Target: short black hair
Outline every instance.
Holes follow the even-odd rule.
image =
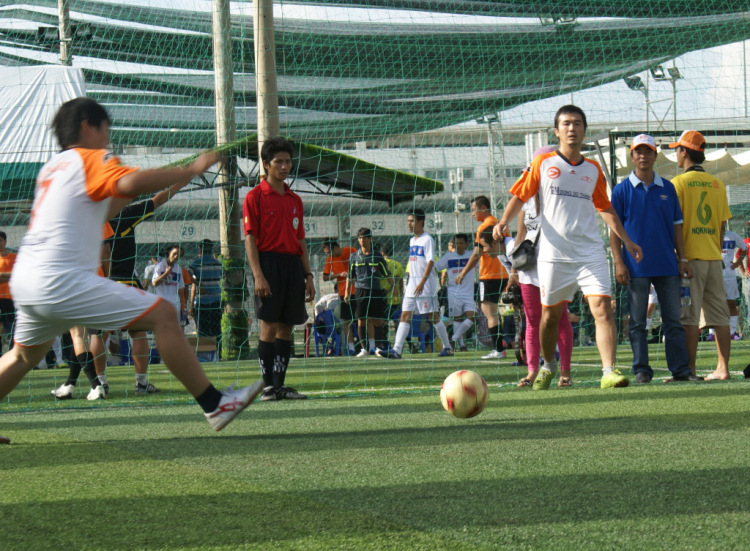
[[[493,245],[495,242],[495,240],[493,236],[493,230],[490,228],[483,230],[480,235],[480,240],[484,240],[489,246]]]
[[[379,249],[380,253],[384,255],[390,256],[392,252],[392,247],[386,243],[379,247]]]
[[[0,238],[7,241],[7,236],[5,232],[1,231],[0,232]]]
[[[213,252],[214,244],[213,240],[207,239],[202,239],[199,244],[199,249],[202,255]]]
[[[85,120],[91,126],[98,128],[105,122],[111,123],[111,120],[105,108],[91,98],[81,97],[67,101],[61,105],[52,121],[51,127],[63,151],[78,143],[81,125]]]
[[[414,216],[415,221],[420,221],[420,220],[424,222],[426,219],[426,215],[423,209],[413,209],[407,214]]]
[[[325,247],[332,249],[335,247],[339,247],[339,243],[336,240],[330,239],[323,242],[322,246]]]
[[[489,200],[486,196],[480,195],[473,198],[471,202],[476,204],[479,207],[483,207],[488,209],[492,208]]]
[[[456,234],[455,237],[456,240],[461,239],[463,239],[468,245],[469,239],[469,238],[468,234],[462,233],[458,234]]]
[[[270,163],[278,152],[287,152],[292,158],[294,155],[294,149],[291,143],[282,137],[274,137],[265,141],[261,149],[261,157],[262,161]]]
[[[180,252],[181,248],[180,246],[175,244],[176,245],[171,245],[166,248],[164,257],[166,258],[167,257],[171,254],[172,250],[178,250],[178,254]]]
[[[554,120],[554,126],[557,130],[560,116],[564,114],[575,114],[579,115],[582,119],[583,125],[585,130],[587,127],[587,121],[586,116],[583,110],[577,106],[570,104],[560,107],[556,113]]]
[[[682,149],[687,155],[691,162],[699,165],[705,162],[705,154],[702,152],[690,149],[683,146],[678,146],[678,149]]]
[[[363,228],[365,227],[358,229],[357,236],[360,237],[372,237],[372,233],[370,229],[368,228]]]

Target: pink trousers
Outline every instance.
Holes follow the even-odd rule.
[[[529,284],[520,284],[526,321],[525,341],[528,371],[535,372],[539,371],[540,355],[540,326],[542,307],[539,287]],[[573,329],[567,313],[567,303],[563,307],[563,312],[559,322],[558,331],[558,345],[560,356],[560,370],[570,371],[573,345]]]

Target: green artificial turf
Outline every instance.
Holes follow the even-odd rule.
[[[511,387],[518,373],[507,361],[487,365],[470,356],[438,363],[429,355],[412,357],[399,368],[375,360],[297,361],[289,383],[327,398],[301,402],[255,403],[220,434],[212,433],[196,405],[173,403],[185,399],[176,382],[172,394],[133,397],[129,369],[111,370],[112,399],[91,409],[84,398],[37,411],[54,403],[40,391],[49,387],[49,371],[34,372],[0,409],[0,433],[13,439],[11,446],[0,446],[0,549],[322,549],[746,549],[750,536],[750,399],[750,381],[662,384],[604,390],[596,387],[597,367],[579,366],[574,388],[536,392]],[[468,421],[456,420],[442,410],[436,390],[416,390],[426,382],[438,381],[456,367],[475,368],[491,382],[491,397],[483,414]],[[208,366],[211,376],[229,384],[238,373],[244,383],[256,374],[253,364]],[[579,363],[595,365],[595,351],[575,349]],[[170,385],[169,376],[156,373],[151,378]],[[713,360],[704,346],[705,366]]]

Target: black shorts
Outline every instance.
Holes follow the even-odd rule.
[[[301,325],[309,318],[305,304],[305,275],[300,256],[273,252],[264,251],[259,253],[260,268],[270,288],[271,296],[262,298],[255,295],[255,314],[257,318],[268,323],[276,323],[280,322],[289,325]]]
[[[363,289],[355,288],[354,298],[350,300],[355,315],[358,320],[367,318],[372,319],[378,319],[383,320],[386,316],[386,301],[385,296],[381,290]]]
[[[340,296],[339,309],[341,321],[350,321],[354,319],[353,311],[352,306],[352,302],[353,296],[349,298],[349,302],[345,302]]]
[[[480,280],[480,301],[496,304],[499,304],[503,288],[506,286],[508,279],[490,279],[488,280]]]

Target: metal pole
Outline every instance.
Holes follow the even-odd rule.
[[[673,122],[675,137],[678,133],[677,128],[677,92],[676,85],[677,79],[672,78],[671,81],[673,89]]]
[[[744,101],[744,114],[746,119],[748,116],[748,102],[747,79],[747,73],[746,50],[746,45],[747,41],[743,41],[743,69]]]
[[[255,56],[256,88],[257,104],[258,152],[260,153],[263,143],[269,138],[279,136],[280,132],[277,79],[275,60],[275,46],[273,12],[273,0],[253,0],[253,21]],[[265,174],[262,161],[259,165],[261,174]]]
[[[69,0],[58,0],[59,31],[60,43],[60,61],[61,65],[68,66],[72,66],[72,36],[69,13]]]
[[[650,116],[649,112],[650,108],[649,97],[649,74],[647,71],[646,75],[645,90],[645,95],[646,117],[646,132],[649,133],[650,131]]]
[[[495,173],[494,150],[494,140],[492,130],[492,121],[488,121],[488,137],[489,159],[489,171],[490,191],[491,213],[494,217],[495,213]]]

